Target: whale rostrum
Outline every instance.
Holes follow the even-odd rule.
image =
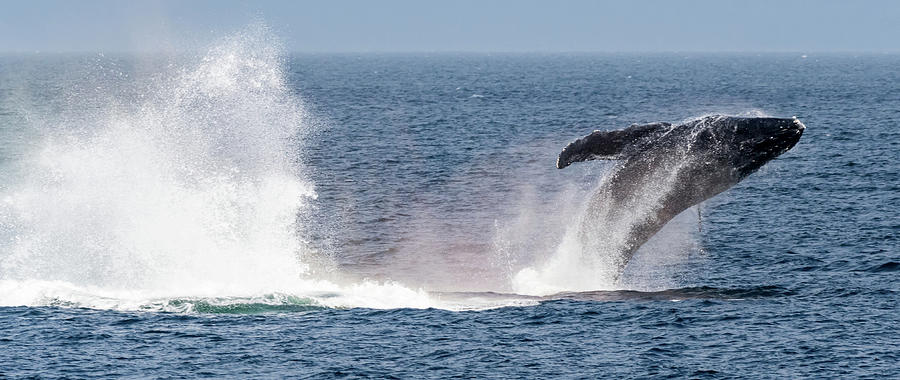
[[[640,125],[634,124],[622,130],[596,131],[569,144],[560,152],[556,166],[561,169],[577,162],[592,160],[618,160],[611,173],[604,177],[591,197],[581,218],[579,235],[583,256],[605,255],[614,259],[620,275],[637,249],[674,217],[688,208],[714,196],[736,184],[771,160],[792,148],[799,140],[805,127],[797,118],[741,117],[715,115],[701,118],[678,125],[660,122]]]

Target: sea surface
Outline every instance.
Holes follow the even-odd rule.
[[[13,54],[0,58],[0,377],[329,378],[898,378],[900,367],[900,56],[877,54],[288,54],[268,31],[251,29],[223,38],[204,52],[135,56],[108,54]],[[615,163],[591,161],[556,170],[555,158],[567,143],[590,132],[656,121],[681,122],[712,114],[797,117],[808,127],[798,145],[731,189],[679,215],[643,247],[616,280],[602,274],[615,270],[585,251],[573,255],[567,239],[580,226],[589,196]]]

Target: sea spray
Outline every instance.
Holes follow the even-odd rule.
[[[166,64],[161,72],[143,83],[114,70],[117,75],[88,78],[90,91],[63,95],[71,104],[64,116],[38,115],[34,127],[44,132],[43,141],[20,162],[21,174],[8,179],[0,198],[0,305],[48,305],[140,310],[196,311],[197,306],[295,302],[299,298],[327,307],[430,307],[436,304],[427,293],[390,282],[359,281],[342,285],[311,276],[310,265],[318,254],[304,238],[307,227],[299,223],[316,195],[300,164],[304,142],[313,124],[299,97],[288,87],[280,45],[263,25],[254,25],[219,42],[203,56],[183,64]]]
[[[302,257],[307,251],[296,233],[295,216],[315,194],[292,161],[296,143],[304,133],[306,115],[298,99],[285,87],[278,54],[263,27],[253,29],[229,38],[209,51],[198,64],[174,70],[174,74],[148,86],[135,105],[84,108],[80,117],[55,121],[54,135],[47,136],[41,148],[28,157],[27,171],[3,196],[2,224],[4,236],[3,279],[59,280],[77,284],[126,289],[150,289],[166,292],[217,292],[216,288],[262,287],[296,277],[304,272]],[[123,83],[103,83],[109,87]]]

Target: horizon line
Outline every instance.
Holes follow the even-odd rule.
[[[337,55],[344,54],[470,54],[545,55],[565,54],[580,55],[603,54],[639,54],[643,55],[664,54],[740,54],[748,55],[761,54],[794,54],[807,55],[811,54],[840,55],[860,54],[865,55],[883,55],[900,54],[900,49],[891,49],[887,50],[286,50],[284,54],[333,54]],[[36,48],[35,50],[0,50],[0,55],[74,54],[81,55],[95,54],[128,55],[182,54],[201,53],[207,49],[139,50],[52,50],[44,51]]]

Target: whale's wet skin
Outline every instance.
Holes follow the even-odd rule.
[[[898,100],[895,56],[764,56],[592,55],[285,55],[265,29],[248,28],[196,56],[152,57],[21,55],[0,57],[0,377],[220,376],[524,377],[781,376],[889,377],[897,373],[898,221]],[[593,128],[608,132],[589,136],[560,156],[560,148]],[[801,122],[770,115],[796,115]]]

